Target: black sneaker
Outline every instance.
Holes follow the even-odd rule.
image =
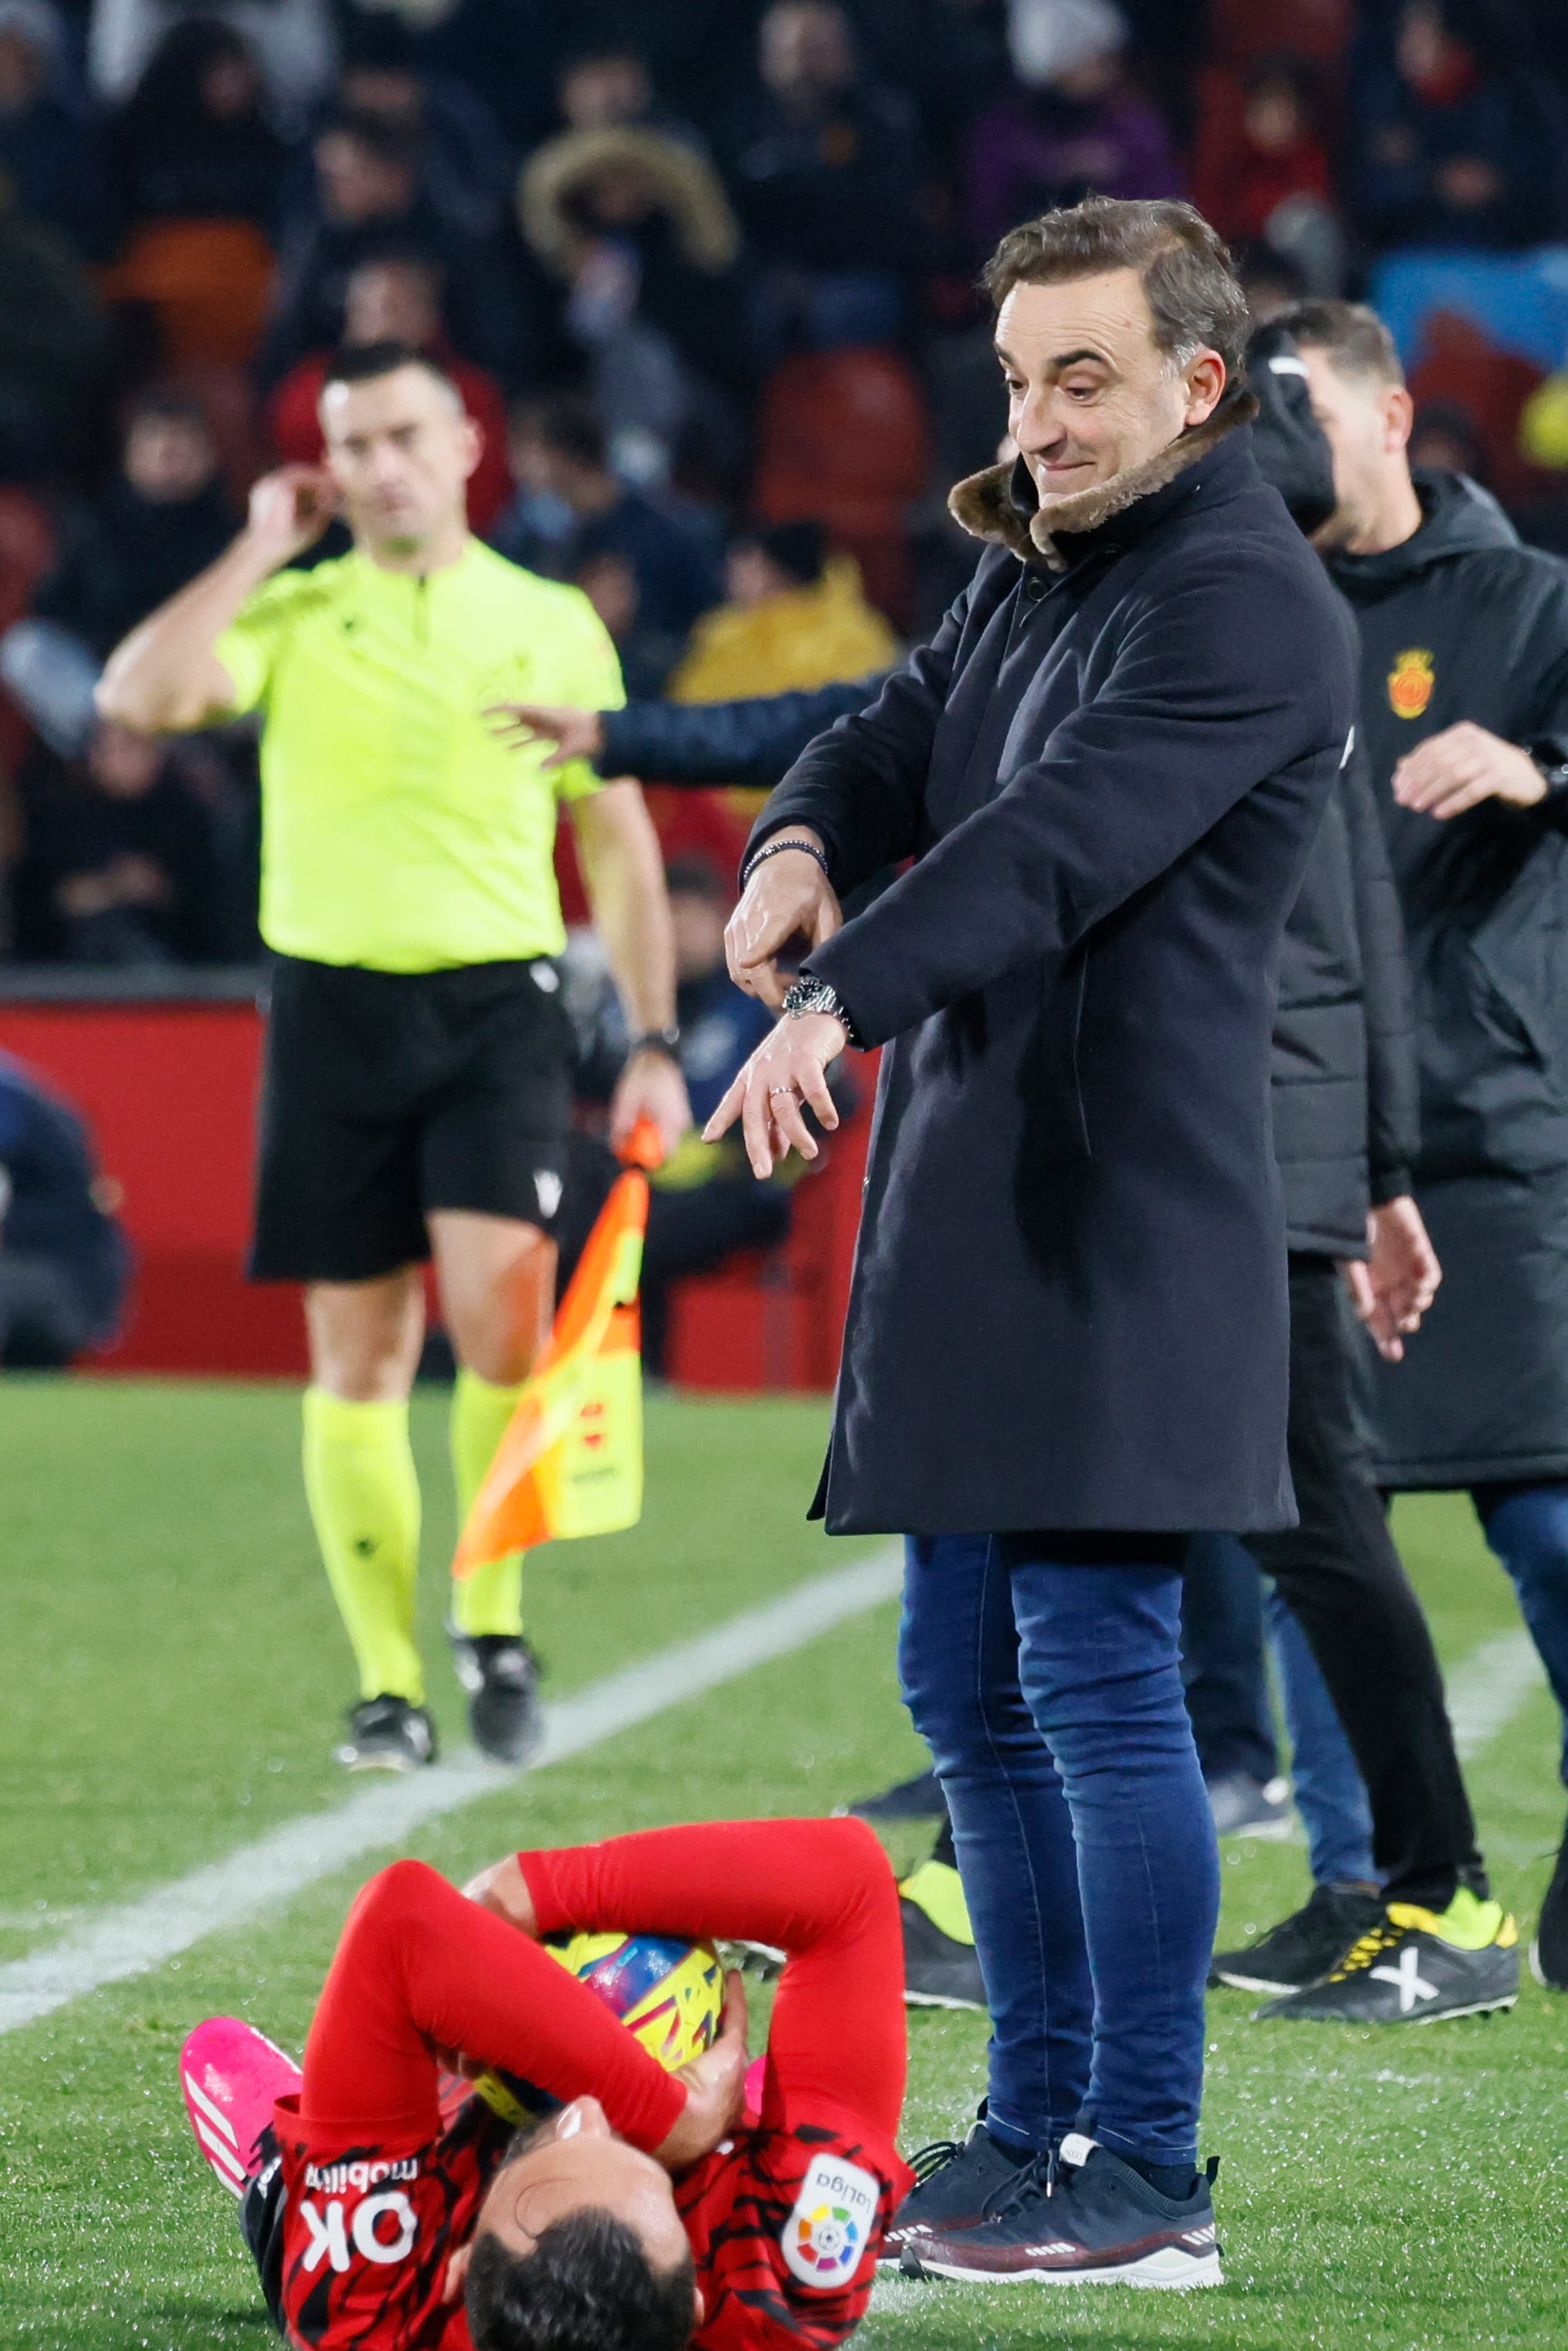
[[[1135,2170],[1096,2142],[1074,2132],[1064,2140],[1051,2179],[1043,2162],[1031,2163],[1019,2173],[1012,2198],[998,2199],[994,2216],[971,2229],[924,2233],[906,2245],[900,2263],[906,2274],[978,2283],[1123,2283],[1144,2288],[1187,2289],[1223,2283],[1209,2176],[1197,2176],[1191,2194],[1178,2199],[1160,2193]]]
[[[895,2211],[886,2231],[879,2260],[883,2266],[897,2267],[906,2246],[935,2230],[954,2231],[977,2226],[985,2218],[990,2199],[1014,2185],[1027,2160],[1009,2154],[991,2137],[983,2118],[972,2126],[964,2142],[938,2141],[918,2151],[911,2160],[917,2182]]]
[[[905,1897],[900,1903],[904,1956],[904,1999],[908,2005],[940,2008],[987,2010],[988,2004],[984,1983],[974,1946],[946,1936],[920,1905]]]
[[[1321,1981],[1347,1952],[1354,1943],[1380,1921],[1384,1907],[1378,1896],[1360,1889],[1317,1886],[1306,1905],[1246,1948],[1213,1955],[1209,1982],[1259,1993],[1284,1995]]]
[[[1565,1834],[1539,1917],[1536,1932],[1530,1948],[1530,1965],[1537,1981],[1547,1990],[1568,1991],[1568,1834]]]
[[[1255,2012],[1257,2019],[1374,2024],[1419,2024],[1510,2008],[1518,1997],[1517,1928],[1499,1906],[1462,1888],[1441,1917],[1414,1905],[1388,1904],[1377,1924],[1359,1938],[1322,1981],[1269,2003]]]
[[[945,1812],[945,1800],[935,1771],[926,1771],[876,1795],[837,1808],[838,1813],[860,1818],[873,1823],[916,1821],[939,1817]]]
[[[497,1762],[515,1766],[527,1762],[538,1749],[545,1729],[538,1691],[539,1667],[533,1650],[520,1635],[466,1635],[448,1626],[456,1676],[469,1698],[468,1715],[472,1737],[481,1752]]]
[[[408,1772],[434,1762],[438,1751],[435,1727],[427,1710],[394,1695],[383,1694],[358,1704],[350,1713],[347,1738],[334,1750],[334,1759],[350,1771],[382,1770]]]

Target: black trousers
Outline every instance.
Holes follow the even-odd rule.
[[[1301,1254],[1291,1259],[1291,1384],[1288,1448],[1301,1522],[1295,1530],[1249,1538],[1247,1543],[1297,1618],[1323,1675],[1367,1789],[1374,1826],[1374,1855],[1391,1897],[1442,1909],[1460,1882],[1485,1895],[1486,1876],[1445,1703],[1441,1676],[1429,1629],[1393,1541],[1352,1398],[1350,1349],[1354,1333],[1337,1268],[1328,1258]]]

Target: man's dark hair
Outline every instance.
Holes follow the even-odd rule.
[[[1277,315],[1275,322],[1288,329],[1299,346],[1323,349],[1338,373],[1387,385],[1403,386],[1406,377],[1394,340],[1383,319],[1368,306],[1334,298],[1297,302]]]
[[[517,2254],[488,2231],[475,2240],[465,2288],[465,2309],[475,2351],[685,2351],[695,2328],[695,2267],[689,2252],[672,2270],[655,2272],[640,2240],[627,2225],[607,2210],[585,2206],[546,2227],[528,2255]]]
[[[736,545],[754,547],[800,586],[815,585],[822,576],[828,551],[828,537],[821,523],[810,519],[801,519],[790,522],[750,525],[737,532]]]
[[[1137,272],[1153,316],[1155,344],[1181,363],[1205,347],[1218,351],[1233,381],[1240,377],[1249,326],[1245,298],[1228,252],[1219,235],[1192,205],[1175,200],[1120,200],[1092,195],[1070,207],[1056,209],[1006,234],[987,266],[981,281],[997,308],[1017,285],[1061,283],[1127,267]]]
[[[334,354],[326,370],[322,388],[373,381],[405,367],[416,367],[435,380],[461,407],[461,396],[448,373],[427,354],[403,343],[390,340],[366,344],[343,346]]]
[[[517,425],[549,449],[581,465],[599,470],[608,463],[608,437],[600,413],[589,397],[568,393],[524,405],[517,413]]]

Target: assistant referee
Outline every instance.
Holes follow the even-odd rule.
[[[468,535],[464,494],[482,442],[447,376],[405,347],[378,344],[340,355],[320,395],[326,466],[284,468],[256,484],[246,528],[220,559],[131,634],[110,660],[98,696],[103,716],[147,733],[199,728],[254,709],[263,716],[261,933],[274,955],[252,1275],[304,1282],[312,1380],[305,1399],[305,1479],[317,1534],[359,1667],[361,1694],[338,1756],[348,1767],[417,1768],[436,1753],[413,1625],[421,1500],[408,1432],[408,1400],[424,1332],[423,1261],[432,1257],[458,1366],[450,1434],[460,1510],[476,1492],[550,1319],[570,1104],[569,1034],[557,962],[566,940],[552,865],[559,803],[570,805],[588,892],[634,1040],[612,1107],[612,1136],[651,1114],[671,1146],[690,1123],[675,1047],[674,957],[659,847],[636,784],[510,752],[487,731],[482,714],[500,700],[616,705],[623,698],[615,650],[583,594],[518,569]],[[520,1557],[454,1588],[450,1633],[476,1741],[497,1759],[519,1761],[538,1737],[537,1666],[522,1633]],[[340,512],[354,540],[351,553],[307,571],[288,568]]]

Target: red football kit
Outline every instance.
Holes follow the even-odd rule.
[[[444,2128],[434,2049],[454,2049],[566,2100],[595,2095],[620,2135],[650,2153],[670,2134],[685,2093],[596,1998],[535,1943],[419,1863],[401,1862],[370,1883],[352,1908],[308,2040],[301,2093],[278,2100],[273,2117],[278,2152],[257,2183],[270,2209],[262,2271],[287,2341],[303,2351],[471,2351],[463,2307],[442,2301],[447,2263],[468,2236],[510,2135],[478,2098],[469,2098]],[[651,1832],[580,1848],[520,1854],[541,1935],[621,1930],[760,1941],[788,1953],[771,2021],[760,2118],[674,2181],[706,2310],[698,2351],[828,2351],[850,2335],[866,2309],[883,2228],[914,2178],[894,2148],[905,2072],[902,1941],[895,1886],[882,1849],[862,1823],[841,1820],[722,1824]]]

